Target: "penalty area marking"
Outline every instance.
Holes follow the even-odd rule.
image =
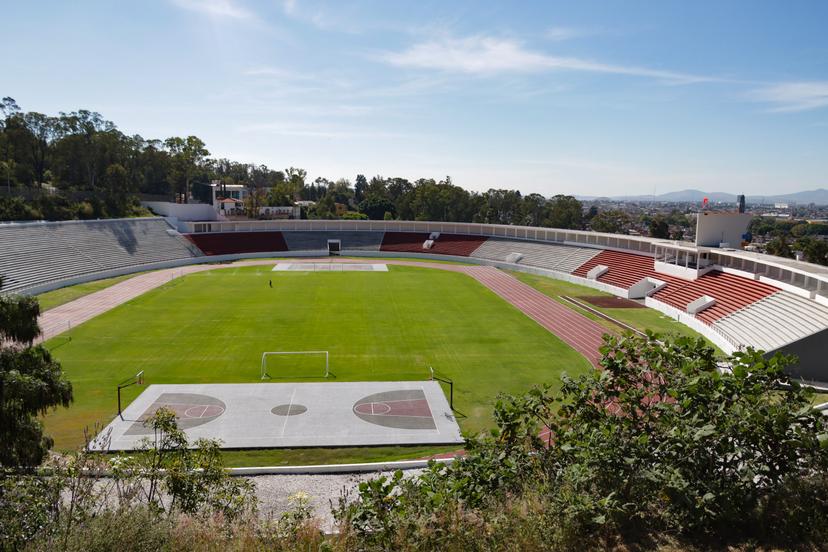
[[[273,267],[272,271],[284,271],[325,272],[344,272],[348,271],[371,272],[388,272],[388,268],[387,264],[381,263],[335,263],[331,262],[317,263],[303,262],[305,263],[278,263]]]

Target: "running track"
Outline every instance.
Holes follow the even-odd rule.
[[[587,358],[594,367],[599,367],[599,348],[602,344],[602,335],[608,331],[596,322],[572,310],[506,273],[493,267],[460,265],[398,260],[382,260],[384,264],[424,267],[463,273],[473,278],[522,312]],[[183,275],[208,270],[241,266],[275,265],[275,260],[255,260],[226,264],[194,265],[145,273],[44,312],[38,320],[43,333],[36,342],[41,342],[56,336],[94,317]],[[331,262],[331,258],[317,259],[302,258],[283,261],[292,263],[305,262]],[[332,262],[351,262],[364,263],[368,260],[338,259]]]

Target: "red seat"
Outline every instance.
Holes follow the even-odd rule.
[[[282,232],[232,232],[230,233],[218,233],[188,234],[184,236],[193,243],[207,255],[216,255],[250,253],[278,251],[288,251]]]
[[[423,243],[429,239],[429,233],[386,232],[381,246],[381,251],[420,253],[427,253],[468,257],[488,238],[481,236],[460,235],[448,234],[440,234],[439,238],[434,241],[431,249],[423,249]]]

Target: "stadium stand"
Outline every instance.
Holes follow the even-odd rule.
[[[587,279],[591,270],[596,282],[582,282],[621,295],[647,277],[667,283],[648,297],[648,304],[702,332],[728,351],[747,345],[766,350],[797,348],[792,354],[810,355],[798,372],[807,380],[826,381],[820,336],[828,332],[828,292],[821,268],[765,256],[746,257],[725,251],[709,253],[716,268],[692,280],[655,271],[654,257],[646,253],[656,246],[638,238],[531,228],[457,224],[456,235],[445,229],[454,224],[404,221],[272,221],[191,223],[183,225],[190,233],[182,235],[170,228],[164,218],[153,218],[45,223],[0,224],[0,275],[4,280],[3,292],[32,292],[77,281],[159,266],[163,262],[188,265],[194,257],[285,252],[327,253],[328,240],[340,240],[342,251],[378,251],[459,256],[540,268]],[[740,274],[756,272],[755,278],[721,271],[720,267],[736,269]],[[802,289],[799,295],[787,291],[790,286]]]
[[[712,326],[737,342],[765,350],[773,350],[791,342],[799,340],[828,328],[828,307],[786,291],[777,291],[739,310],[726,315],[714,322]]]
[[[686,313],[691,303],[705,296],[715,299],[713,305],[695,314],[695,318],[707,325],[713,325],[716,321],[755,305],[767,297],[779,292],[778,288],[755,280],[718,271],[711,271],[694,280],[686,280],[654,271],[654,262],[651,257],[629,253],[604,250],[572,272],[577,276],[586,277],[589,270],[600,265],[610,268],[597,280],[624,289],[628,289],[643,278],[650,277],[667,282],[666,286],[652,294],[652,298]],[[763,331],[758,328],[752,331],[736,328],[738,321],[752,318],[748,313],[720,326],[716,324],[715,329],[736,343],[756,346],[760,343],[768,344],[771,340],[762,337]],[[772,329],[773,324],[766,324],[766,330]],[[810,302],[820,308],[818,304]],[[822,328],[828,327],[827,323]]]
[[[432,247],[428,249],[423,248],[424,242],[429,239],[430,233],[385,232],[381,247],[381,251],[437,254],[469,257],[482,244],[488,239],[484,236],[474,236],[454,234],[441,234],[433,243]]]
[[[200,256],[200,252],[176,232],[161,218],[121,219],[114,220],[8,224],[0,225],[0,276],[4,278],[3,292],[17,292],[49,283],[94,273]]]
[[[609,250],[603,250],[573,271],[573,275],[586,278],[589,271],[593,268],[600,265],[607,266],[609,270],[599,277],[597,281],[625,289],[628,289],[645,277],[655,277],[661,280],[670,282],[674,278],[654,272],[654,257]]]
[[[293,232],[287,231],[282,233],[289,251],[322,251],[327,252],[329,239],[340,240],[342,251],[379,251],[383,238],[383,232],[361,232],[357,231],[325,232]]]
[[[216,233],[188,234],[184,235],[188,239],[207,255],[220,255],[265,252],[279,252],[288,250],[282,232],[265,231],[261,232]]]
[[[582,248],[538,242],[510,240],[499,238],[489,238],[472,253],[471,257],[504,262],[510,262],[510,255],[519,254],[518,264],[543,268],[567,273],[571,273],[579,267],[601,252],[599,249]]]
[[[693,281],[686,281],[673,278],[666,287],[651,295],[655,299],[661,301],[681,310],[686,310],[688,304],[702,296],[706,295],[714,298],[716,302],[713,306],[698,313],[696,317],[707,324],[711,324],[718,319],[735,312],[778,291],[776,287],[742,277],[713,270]]]

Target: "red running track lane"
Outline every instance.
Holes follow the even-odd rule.
[[[608,332],[603,326],[559,303],[528,285],[494,267],[468,267],[466,273],[473,277],[549,331],[586,357],[595,368],[600,368],[600,348],[603,342],[603,335]]]
[[[431,268],[467,274],[492,291],[579,352],[597,368],[600,357],[599,348],[602,344],[602,337],[607,331],[603,326],[564,306],[519,280],[493,267],[460,265],[399,260],[381,260],[383,264]],[[208,270],[241,266],[254,266],[273,265],[277,262],[301,263],[306,262],[331,262],[368,263],[377,261],[369,259],[318,259],[300,258],[281,261],[267,260],[242,261],[231,264],[194,265],[157,271],[139,275],[97,292],[88,295],[45,312],[39,318],[42,333],[36,342],[42,342],[155,288],[183,275]]]

